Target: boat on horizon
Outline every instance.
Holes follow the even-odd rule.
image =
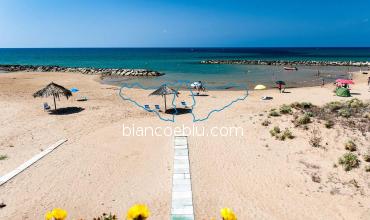
[[[293,71],[293,70],[297,71],[299,69],[296,67],[284,67],[284,70]]]

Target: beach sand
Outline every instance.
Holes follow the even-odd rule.
[[[296,101],[305,101],[320,105],[336,100],[349,100],[332,95],[333,86],[286,89],[287,93],[280,94],[277,90],[251,91],[246,99],[221,112],[214,114],[206,121],[193,124],[191,114],[177,115],[175,123],[161,121],[155,114],[147,112],[120,98],[118,87],[100,84],[97,76],[82,75],[69,73],[0,73],[0,154],[9,156],[6,160],[0,160],[0,176],[9,172],[48,146],[63,138],[68,138],[67,142],[7,183],[0,187],[0,201],[8,205],[0,210],[0,219],[42,219],[45,212],[57,206],[68,210],[70,219],[91,219],[105,212],[117,213],[122,220],[130,206],[136,203],[144,203],[149,206],[154,220],[168,219],[170,214],[173,161],[173,137],[155,136],[138,137],[122,135],[122,125],[166,127],[189,126],[203,127],[207,129],[233,126],[243,128],[243,136],[215,137],[189,136],[189,145],[194,205],[196,219],[208,219],[219,216],[220,207],[231,207],[241,219],[367,219],[370,214],[370,174],[364,172],[363,165],[347,173],[339,165],[336,169],[332,166],[345,151],[342,144],[349,138],[355,138],[362,155],[370,147],[368,137],[336,125],[333,129],[322,129],[326,150],[313,148],[307,143],[310,131],[294,128],[288,115],[270,119],[273,123],[268,127],[261,126],[261,122],[266,119],[269,110]],[[52,106],[52,98],[33,98],[32,94],[52,81],[68,88],[77,87],[81,91],[76,94],[89,97],[87,102],[77,102],[75,96],[68,100],[63,97],[57,103],[57,108],[82,107],[83,111],[62,115],[50,115],[42,110],[42,103],[46,101]],[[197,97],[196,115],[203,117],[214,107],[221,106],[242,95],[242,91],[209,91],[207,96]],[[369,94],[365,75],[355,73],[356,84],[351,87],[355,98],[369,101]],[[149,90],[131,89],[126,93],[135,100],[139,100],[144,104],[164,104],[161,97],[148,96]],[[297,138],[281,142],[271,137],[269,131],[273,125],[291,129]],[[182,91],[178,100],[192,101],[188,91]],[[320,184],[311,180],[313,174],[321,177]],[[274,100],[262,101],[260,96],[273,96]],[[355,178],[359,187],[349,183]]]

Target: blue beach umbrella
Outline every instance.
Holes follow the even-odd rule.
[[[79,92],[78,91],[80,90],[74,87],[69,90],[73,93]]]

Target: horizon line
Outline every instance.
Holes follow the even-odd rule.
[[[0,49],[268,49],[275,48],[277,49],[292,48],[323,49],[339,48],[348,49],[362,49],[369,48],[370,50],[370,46],[258,46],[248,47],[244,46],[236,47],[220,47],[218,46],[210,47],[209,46],[205,47],[199,46],[195,47],[187,46],[185,47],[0,47]]]

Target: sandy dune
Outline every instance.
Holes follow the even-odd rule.
[[[105,212],[115,212],[122,218],[133,203],[146,203],[150,207],[153,220],[169,219],[171,204],[171,186],[173,155],[173,137],[138,137],[122,135],[122,125],[149,126],[193,126],[191,114],[176,116],[176,123],[161,122],[154,114],[146,112],[118,97],[119,88],[100,84],[95,76],[61,73],[14,73],[0,75],[0,155],[7,155],[8,159],[0,161],[0,175],[7,173],[49,145],[62,138],[68,138],[68,142],[4,185],[0,187],[0,201],[8,205],[0,210],[0,219],[42,219],[45,212],[55,207],[62,207],[68,210],[70,219],[91,218]],[[313,149],[308,142],[309,131],[293,128],[290,116],[271,118],[272,124],[269,128],[261,126],[261,122],[267,118],[267,111],[284,103],[288,104],[294,101],[308,101],[318,105],[335,100],[347,100],[332,95],[333,85],[321,87],[287,89],[289,93],[279,94],[277,90],[252,91],[246,100],[239,102],[220,113],[215,113],[208,121],[196,123],[195,126],[207,128],[236,126],[243,128],[244,136],[222,137],[189,137],[193,194],[196,218],[203,219],[218,217],[219,209],[226,206],[234,209],[240,219],[367,219],[370,214],[370,174],[364,172],[363,166],[347,173],[340,167],[334,168],[333,164],[344,153],[343,144],[348,138],[355,138],[360,147],[359,152],[363,154],[370,147],[369,134],[365,136],[337,126],[333,129],[322,129],[327,149]],[[88,96],[89,102],[61,99],[56,105],[61,108],[72,106],[84,108],[81,112],[64,115],[50,115],[42,110],[42,103],[46,101],[51,105],[52,99],[34,99],[31,94],[52,81],[68,88],[78,87],[81,95]],[[211,106],[220,106],[241,95],[241,91],[210,91],[208,97],[199,97],[196,112],[200,115],[206,115]],[[270,137],[269,129],[277,123],[281,128],[290,127],[297,138],[283,142]],[[351,88],[355,98],[369,100],[369,94],[364,75],[355,74],[356,85]],[[133,89],[127,92],[134,99],[150,105],[163,104],[162,97],[148,97],[148,91]],[[191,103],[188,92],[183,91],[178,99]],[[274,96],[273,100],[262,102],[259,98],[264,95]],[[321,183],[313,182],[311,178],[313,174],[320,176]],[[360,187],[356,187],[348,182],[355,178]]]

